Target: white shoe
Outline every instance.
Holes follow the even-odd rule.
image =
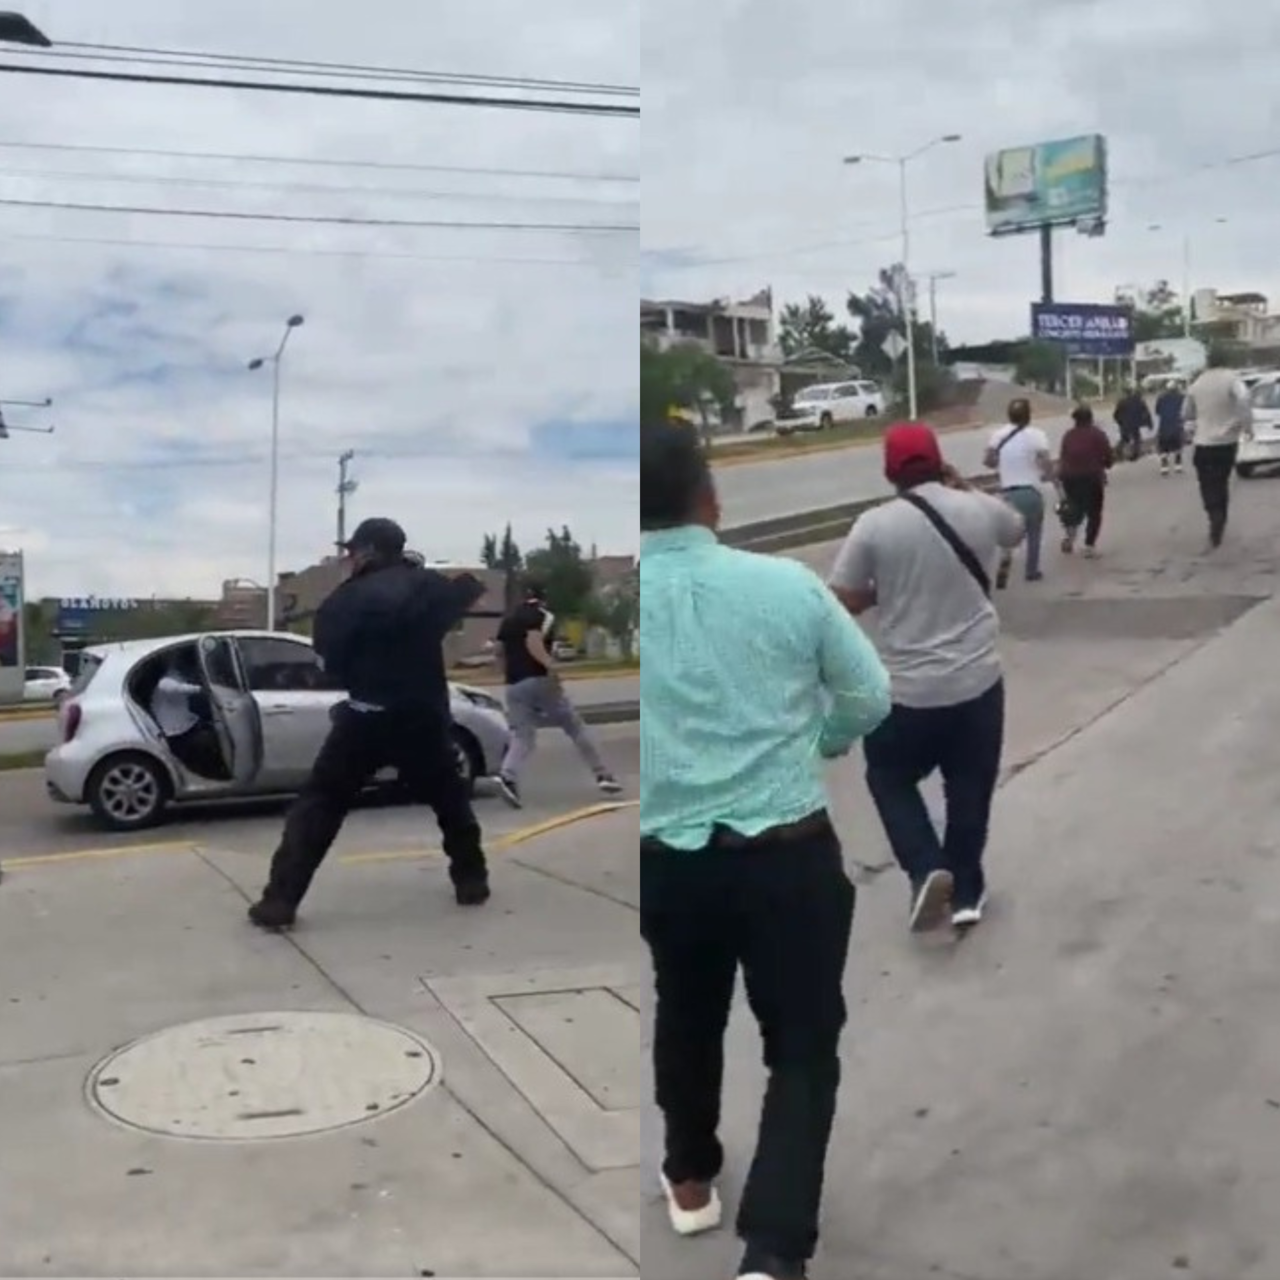
[[[912,901],[910,920],[911,932],[924,932],[938,927],[944,919],[949,908],[954,885],[952,873],[945,870],[937,870],[930,874],[917,891]]]
[[[987,895],[984,893],[975,906],[961,909],[954,911],[952,915],[952,924],[956,929],[974,927],[982,921],[987,903]]]
[[[669,1220],[676,1234],[686,1238],[720,1228],[723,1216],[723,1206],[715,1186],[710,1186],[710,1197],[706,1205],[696,1210],[686,1210],[680,1207],[675,1198],[673,1189],[664,1174],[661,1183],[667,1200]]]

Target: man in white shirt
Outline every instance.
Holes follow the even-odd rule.
[[[859,517],[837,556],[828,584],[854,616],[877,607],[877,646],[891,679],[892,712],[864,741],[868,785],[894,853],[911,885],[910,925],[917,932],[941,923],[949,909],[958,928],[978,923],[982,915],[986,890],[982,862],[1003,742],[1004,688],[998,648],[999,618],[989,597],[991,568],[999,552],[1017,546],[1024,534],[1024,521],[1010,503],[972,490],[944,464],[935,434],[923,424],[899,424],[885,432],[885,474],[899,496]],[[939,839],[920,790],[921,782],[936,770],[942,774],[946,796],[945,836]]]
[[[1054,480],[1054,469],[1050,443],[1044,431],[1032,424],[1031,406],[1026,398],[1012,400],[1008,409],[1009,423],[992,434],[984,458],[985,465],[998,472],[1001,495],[1022,517],[1026,528],[1026,556],[1025,577],[1028,582],[1037,582],[1043,579],[1040,562],[1046,506],[1041,486]],[[995,584],[1000,588],[1008,586],[1013,556],[1007,551],[1002,555]]]
[[[1240,437],[1252,428],[1252,407],[1248,389],[1236,372],[1226,367],[1220,353],[1211,351],[1207,369],[1192,383],[1187,393],[1184,412],[1187,425],[1193,430],[1193,464],[1197,474],[1202,503],[1209,521],[1209,547],[1214,550],[1221,545],[1228,520],[1231,475],[1234,470]]]
[[[193,652],[172,652],[151,697],[150,708],[153,717],[174,754],[197,776],[215,780],[227,778],[227,768],[216,729],[196,708],[208,698]]]

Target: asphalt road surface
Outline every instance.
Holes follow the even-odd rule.
[[[726,528],[884,495],[887,491],[880,448],[873,444],[838,450],[723,467],[716,470],[716,481],[724,511]],[[981,469],[982,455],[991,431],[990,427],[946,433],[942,437],[945,458],[963,472],[971,475]],[[1068,424],[1067,418],[1046,418],[1036,420],[1055,443]]]
[[[0,774],[0,862],[102,849],[188,842],[233,850],[261,850],[265,860],[275,846],[287,800],[173,810],[170,821],[147,832],[118,836],[98,828],[87,810],[55,804],[46,798],[41,770],[24,770]],[[524,781],[525,808],[513,811],[482,783],[476,808],[488,838],[496,840],[517,829],[544,822],[563,813],[611,799],[597,792],[590,774],[564,735],[549,731],[540,734],[539,745]],[[352,815],[335,848],[335,856],[376,853],[438,847],[438,832],[429,809],[371,802]],[[623,800],[636,796],[639,773],[638,727],[634,724],[596,727],[594,731],[609,764],[624,786]]]
[[[56,720],[50,715],[39,719],[8,721],[0,718],[0,756],[48,749],[57,741]],[[565,687],[579,706],[639,700],[639,679],[637,675],[611,679],[605,678],[568,681]],[[492,689],[495,694],[501,695],[501,689]]]

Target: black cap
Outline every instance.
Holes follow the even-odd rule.
[[[375,517],[363,520],[343,546],[348,553],[367,552],[390,558],[403,555],[407,541],[405,531],[397,522],[388,518]]]

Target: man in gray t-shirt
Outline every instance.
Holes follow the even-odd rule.
[[[979,922],[986,899],[982,860],[1003,742],[1004,690],[998,648],[999,620],[989,595],[991,571],[1001,552],[1017,545],[1025,535],[1024,518],[1002,500],[971,490],[943,464],[936,435],[922,424],[901,424],[885,432],[885,472],[899,496],[859,517],[838,554],[830,578],[831,587],[855,615],[877,607],[877,643],[892,680],[894,708],[890,718],[864,741],[868,784],[896,857],[912,884],[911,923],[914,930],[932,928],[950,912],[957,927]],[[920,783],[937,769],[943,776],[947,800],[946,833],[940,841],[920,791]]]

